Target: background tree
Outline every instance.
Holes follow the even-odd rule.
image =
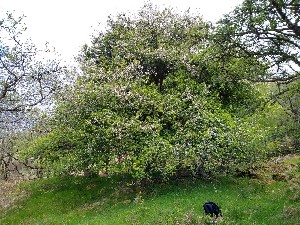
[[[299,60],[300,40],[300,23],[299,25],[300,16],[299,11],[300,5],[298,1],[288,0],[245,0],[241,6],[236,8],[233,12],[227,15],[219,22],[220,32],[230,45],[227,47],[238,47],[241,52],[246,52],[254,56],[258,56],[262,60],[266,61],[272,69],[268,76],[261,76],[261,81],[272,81],[291,82],[299,78],[299,71],[300,64]]]
[[[21,38],[22,32],[26,30],[21,20],[25,17],[14,18],[12,14],[7,14],[7,17],[0,20],[0,31],[1,35],[0,44],[1,51],[0,64],[0,111],[1,135],[6,130],[24,122],[22,119],[28,110],[37,105],[50,100],[49,98],[59,87],[63,70],[57,61],[40,61],[39,58],[43,57],[43,52],[39,50],[28,40],[25,41]]]
[[[248,76],[247,79],[257,82],[266,82],[270,83],[271,94],[270,101],[279,103],[286,111],[286,117],[282,119],[284,124],[287,124],[285,132],[295,137],[293,138],[299,149],[299,134],[298,130],[300,125],[299,121],[300,115],[299,95],[300,63],[299,59],[300,55],[300,5],[299,1],[289,0],[245,0],[241,6],[237,7],[234,11],[227,15],[219,22],[216,40],[223,49],[225,53],[230,52],[235,48],[241,54],[249,55],[255,57],[266,64],[268,68],[268,73],[261,73],[254,77]]]
[[[30,112],[37,106],[46,105],[50,105],[51,96],[61,87],[63,76],[63,72],[64,68],[60,65],[58,61],[52,60],[40,60],[46,52],[37,49],[32,42],[21,37],[26,28],[22,21],[24,17],[23,16],[16,18],[9,12],[5,18],[0,19],[0,136],[1,150],[0,155],[2,170],[9,167],[3,165],[10,165],[14,157],[11,146],[6,143],[12,143],[10,139],[14,139],[15,133],[31,126],[34,118],[30,116]]]

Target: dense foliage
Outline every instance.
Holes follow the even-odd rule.
[[[51,132],[36,138],[28,144],[23,144],[22,157],[33,157],[47,172],[54,173],[76,174],[82,172],[89,175],[101,173],[111,174],[115,173],[128,174],[137,179],[145,179],[167,178],[174,175],[185,174],[203,175],[232,173],[244,170],[254,163],[266,157],[269,148],[274,147],[269,140],[277,124],[276,119],[271,119],[270,113],[256,110],[264,100],[264,95],[258,91],[257,85],[248,81],[262,73],[267,73],[267,67],[253,56],[243,55],[233,49],[227,57],[223,57],[223,51],[217,43],[214,29],[200,18],[187,13],[173,14],[169,8],[161,11],[151,5],[147,5],[135,16],[129,17],[123,14],[109,19],[107,30],[93,37],[91,46],[84,46],[79,59],[82,66],[82,75],[78,78],[74,87],[70,87],[61,98],[57,99],[57,109],[51,120]],[[271,111],[279,108],[268,106]]]

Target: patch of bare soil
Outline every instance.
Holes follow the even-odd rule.
[[[284,156],[274,157],[266,161],[254,164],[246,171],[242,172],[239,175],[257,179],[264,182],[271,183],[277,181],[294,181],[300,184],[300,154],[289,154]]]
[[[12,206],[13,206],[14,203],[28,196],[28,194],[25,190],[20,188],[20,183],[24,181],[25,180],[16,179],[15,180],[11,180],[3,181],[5,180],[0,180],[0,210],[4,210]]]
[[[271,173],[272,177],[273,180],[282,181],[287,181],[298,177],[297,174],[299,169],[300,157],[299,155],[287,155],[282,157],[278,157],[269,162],[268,167],[268,172]]]

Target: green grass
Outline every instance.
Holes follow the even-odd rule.
[[[91,178],[81,177],[47,178],[24,184],[20,187],[30,193],[28,198],[20,201],[8,210],[1,209],[0,224],[56,224],[91,224],[110,225],[135,224],[139,225],[148,224],[161,225],[170,224],[187,225],[208,224],[209,219],[205,218],[202,206],[205,201],[214,201],[222,207],[224,219],[220,224],[239,224],[244,225],[251,224],[290,225],[300,224],[300,186],[294,179],[290,181],[276,181],[268,182],[245,178],[225,178],[212,182],[200,180],[189,181],[185,180],[148,186],[142,190],[125,185],[121,178],[114,177],[110,178],[106,177]]]

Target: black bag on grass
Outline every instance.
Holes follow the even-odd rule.
[[[206,215],[210,215],[212,217],[215,215],[217,219],[219,215],[222,217],[222,212],[220,208],[213,202],[207,202],[203,205],[204,209]]]

